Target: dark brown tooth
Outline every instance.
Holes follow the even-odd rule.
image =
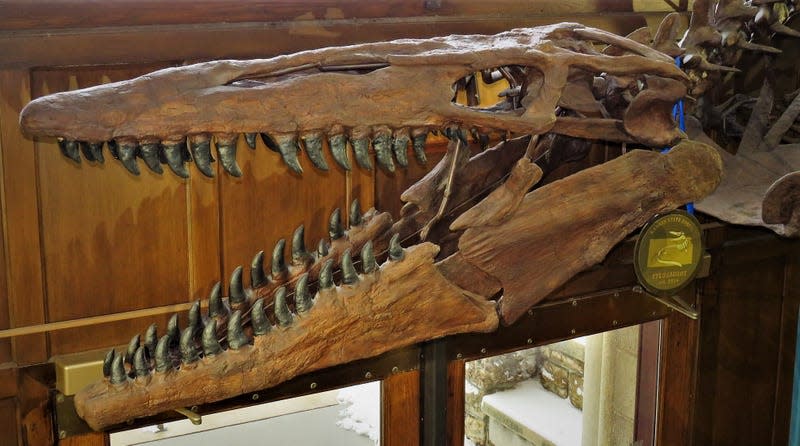
[[[237,162],[236,157],[237,150],[238,134],[230,134],[223,134],[215,135],[216,143],[216,147],[219,159],[222,166],[225,171],[232,176],[237,177],[242,177],[242,172]]]
[[[86,150],[91,154],[91,160],[100,163],[104,163],[103,147],[104,143],[102,142],[91,142],[86,144],[86,148],[84,149],[82,145],[82,150]],[[86,156],[88,161],[89,157],[90,156]]]
[[[153,323],[148,328],[145,333],[144,344],[147,347],[149,355],[153,355],[158,341],[157,330],[157,324]]]
[[[372,164],[369,152],[369,130],[362,128],[353,130],[350,137],[350,142],[353,148],[356,160],[360,167],[367,170],[372,170]]]
[[[333,279],[333,271],[334,259],[327,259],[323,265],[320,271],[318,285],[319,290],[323,290],[333,288],[334,284]]]
[[[265,145],[268,149],[274,151],[272,152],[280,153],[279,147],[278,143],[268,134],[266,133],[260,133],[260,136]]]
[[[81,161],[78,144],[75,140],[68,140],[64,138],[57,138],[58,145],[60,150],[62,154],[76,163],[80,163]]]
[[[113,348],[107,352],[107,353],[104,359],[103,364],[103,377],[109,378],[111,374],[111,370],[112,364],[116,356],[116,352]]]
[[[358,198],[357,198],[352,201],[350,206],[349,213],[349,226],[352,228],[360,225],[362,221],[362,217],[360,205]]]
[[[343,254],[341,261],[342,283],[349,285],[357,283],[359,279],[352,260],[350,249],[346,249]]]
[[[368,241],[363,247],[361,251],[361,255],[362,271],[366,274],[370,274],[378,269],[378,265],[374,254],[372,241]]]
[[[134,357],[133,368],[135,372],[136,377],[147,377],[150,373],[150,361],[146,346],[140,346],[136,351]]]
[[[244,332],[241,319],[241,312],[237,310],[232,315],[228,323],[227,332],[227,339],[229,348],[233,350],[237,350],[250,343]]]
[[[189,172],[185,164],[186,160],[185,158],[186,146],[186,141],[182,139],[178,141],[166,141],[162,142],[163,153],[167,163],[171,170],[177,175],[182,178],[189,178]]]
[[[273,250],[272,257],[271,273],[274,279],[278,279],[282,277],[288,270],[284,259],[285,241],[284,239],[280,239],[276,244]]]
[[[389,259],[393,261],[398,261],[404,259],[404,251],[399,241],[399,234],[394,234],[390,240],[389,247]]]
[[[193,304],[188,313],[188,327],[192,328],[195,338],[202,332],[204,326],[202,318],[200,311],[200,301],[198,300],[193,303]]]
[[[163,174],[163,169],[159,157],[160,143],[152,141],[143,141],[139,148],[140,155],[148,169],[157,174]]]
[[[332,240],[336,240],[344,236],[344,232],[342,225],[341,216],[341,212],[339,208],[336,208],[332,213],[329,220],[329,235]]]
[[[119,160],[118,146],[116,141],[114,140],[111,140],[107,141],[107,146],[109,150],[109,151],[113,158]]]
[[[292,265],[302,265],[311,258],[306,249],[304,238],[304,225],[299,225],[293,233],[292,242]]]
[[[171,340],[169,335],[164,335],[159,340],[157,344],[154,356],[155,356],[155,372],[164,372],[173,368],[171,353],[170,349]]]
[[[279,325],[283,327],[289,326],[293,320],[293,316],[290,311],[288,305],[286,288],[282,286],[276,291],[274,299],[274,313]]]
[[[262,250],[257,253],[254,257],[251,263],[251,287],[255,289],[263,285],[268,281],[264,272],[264,251]]]
[[[195,340],[195,334],[192,329],[192,327],[186,327],[182,332],[180,338],[180,347],[181,359],[183,364],[191,364],[199,360],[200,356],[200,352],[197,344]]]
[[[180,331],[178,318],[178,314],[174,314],[169,320],[167,326],[166,335],[170,339],[169,348],[174,349],[178,347],[180,338]]]
[[[112,362],[110,377],[110,382],[113,384],[121,384],[126,382],[128,378],[123,363],[123,359],[122,355],[117,355]]]
[[[246,301],[246,296],[244,290],[242,279],[243,270],[242,266],[237,266],[231,276],[229,286],[229,298],[231,306],[234,307],[243,303]]]
[[[323,137],[321,133],[315,132],[316,133],[306,134],[301,137],[307,154],[315,167],[325,171],[329,169],[323,153]]]
[[[249,148],[254,150],[256,147],[256,143],[257,133],[245,133],[244,135],[246,143]]]
[[[407,128],[403,128],[395,131],[392,149],[399,165],[402,167],[408,167],[408,156],[407,151],[410,138],[409,130]]]
[[[264,311],[264,302],[263,297],[255,301],[251,309],[251,323],[254,336],[260,336],[268,333],[271,329],[271,324]]]
[[[300,150],[297,139],[297,135],[293,134],[287,134],[277,137],[278,148],[282,158],[289,168],[298,174],[302,174],[303,170],[300,164],[298,157],[299,150]]]
[[[377,164],[389,172],[395,172],[395,167],[392,155],[392,148],[393,144],[391,131],[386,127],[379,127],[375,129],[372,144],[376,154]]]
[[[211,154],[211,139],[210,135],[203,133],[199,134],[189,135],[188,140],[188,146],[197,167],[207,178],[215,177],[214,169],[211,164],[214,161]]]
[[[347,171],[351,171],[351,163],[347,153],[347,137],[342,133],[340,134],[336,134],[329,136],[328,142],[333,158],[341,167]]]
[[[124,359],[126,364],[133,365],[133,357],[138,347],[139,349],[141,336],[138,334],[133,336],[129,342]]]
[[[138,150],[138,145],[135,140],[127,139],[121,139],[117,141],[117,145],[119,160],[130,173],[134,175],[141,175],[136,160],[136,154]]]
[[[298,314],[302,314],[310,310],[313,304],[308,288],[308,273],[305,273],[300,276],[295,286],[295,304]]]
[[[92,162],[97,161],[95,154],[91,147],[90,143],[83,141],[79,141],[78,144],[81,152],[86,160]]]
[[[318,259],[323,258],[329,254],[329,245],[325,239],[320,239],[319,244],[318,242],[317,250],[316,254]]]
[[[413,148],[415,156],[419,163],[426,164],[427,158],[425,151],[427,136],[428,132],[426,128],[421,128],[419,129],[415,129],[412,131],[413,143]]]
[[[213,318],[225,315],[227,314],[224,304],[222,300],[221,291],[221,282],[217,282],[213,287],[210,293],[209,298],[208,314],[210,318]]]
[[[217,355],[223,351],[221,346],[217,338],[217,325],[216,320],[211,320],[208,325],[204,328],[201,341],[203,352],[206,357]]]

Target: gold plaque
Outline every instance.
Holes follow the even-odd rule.
[[[672,296],[687,285],[697,274],[703,250],[701,229],[697,219],[684,211],[672,211],[672,212],[655,216],[642,229],[634,251],[636,275],[640,283],[648,292],[661,296]]]

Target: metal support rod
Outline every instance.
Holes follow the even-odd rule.
[[[446,341],[440,339],[426,343],[422,348],[423,358],[420,379],[422,400],[421,445],[426,446],[440,446],[446,443],[447,376]]]
[[[175,408],[174,411],[184,416],[190,420],[193,425],[202,425],[202,416],[193,411],[185,408]]]

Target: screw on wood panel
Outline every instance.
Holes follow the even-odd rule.
[[[619,322],[617,320],[613,320],[612,323],[613,326],[618,326]]]
[[[528,338],[527,340],[527,344],[531,344],[533,343],[533,339],[532,338]]]
[[[463,354],[461,353],[457,353],[456,357],[457,359],[461,359],[463,358]]]
[[[532,315],[531,316],[533,315],[533,310],[531,309],[528,310],[528,315]]]
[[[399,367],[395,366],[391,369],[392,374],[393,373],[394,374],[399,373]]]
[[[570,333],[574,335],[575,333],[576,335],[576,329],[572,328]]]
[[[372,373],[368,371],[364,375],[366,379],[368,379],[372,378]]]
[[[310,385],[310,389],[312,389],[312,390],[317,388],[317,384],[316,382],[312,382]]]
[[[481,348],[480,352],[483,354],[486,354],[487,353],[487,349],[485,348]]]
[[[259,394],[255,393],[256,394],[253,394],[251,398],[252,398],[253,401],[255,401],[259,400],[260,397]]]
[[[620,293],[618,292],[614,292],[613,295],[613,297],[617,298],[620,297]]]
[[[440,9],[441,7],[441,0],[425,0],[424,5],[425,9],[428,10],[433,10]]]
[[[190,410],[195,413],[198,412],[199,407],[195,405],[193,406],[192,406]]]
[[[572,299],[571,303],[573,307],[574,306],[577,306],[578,304],[578,303],[576,299]]]
[[[56,397],[56,402],[60,404],[61,403],[63,403],[65,399],[63,394],[59,393],[58,393]]]
[[[67,432],[64,430],[60,430],[58,435],[59,437],[59,439],[63,439],[67,438]]]
[[[656,316],[656,311],[653,311],[651,314],[651,316]]]

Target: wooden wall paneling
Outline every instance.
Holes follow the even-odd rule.
[[[780,321],[780,331],[778,355],[777,380],[775,391],[776,398],[775,403],[771,444],[776,446],[789,444],[789,438],[791,418],[793,385],[800,385],[800,383],[793,383],[798,321],[798,308],[800,308],[800,253],[796,252],[785,258],[785,264],[783,290],[783,298]]]
[[[59,446],[106,446],[109,444],[108,435],[103,433],[94,432],[92,433],[69,437],[58,442]]]
[[[8,266],[6,260],[6,242],[5,237],[0,237],[0,330],[10,328],[9,299],[7,276]],[[10,339],[2,339],[0,342],[0,365],[7,363],[12,361],[12,344]],[[3,169],[2,156],[3,145],[2,130],[3,126],[10,126],[15,123],[3,123],[4,114],[2,110],[6,106],[0,106],[0,173]],[[0,192],[0,209],[4,209],[5,197]],[[0,212],[0,219],[5,220],[5,211]],[[2,91],[3,86],[0,86],[0,91]],[[0,227],[5,228],[5,223]],[[7,102],[3,101],[4,105]]]
[[[53,368],[47,365],[28,367],[19,371],[19,392],[17,397],[19,414],[19,437],[21,445],[46,445],[53,444],[55,439],[52,406],[50,402],[50,390],[54,385],[55,378],[53,372]]]
[[[457,360],[448,362],[447,380],[448,394],[446,412],[446,434],[448,446],[463,446],[465,437],[465,361],[461,360]]]
[[[0,444],[7,445],[18,445],[18,420],[16,399],[12,397],[0,399]]]
[[[30,97],[30,78],[27,70],[9,71],[0,71],[0,92],[2,99],[0,106],[0,145],[2,149],[2,203],[4,207],[3,224],[5,249],[4,258],[13,260],[6,263],[7,286],[6,291],[10,316],[10,327],[18,327],[45,322],[45,303],[41,260],[40,217],[39,213],[40,205],[37,158],[33,142],[23,136],[18,125],[19,112]],[[13,338],[13,360],[20,364],[30,364],[45,361],[48,356],[46,339],[43,333]]]
[[[647,25],[647,18],[651,16],[657,21],[664,13],[624,14],[595,14],[577,15],[569,13],[560,15],[498,16],[488,19],[484,16],[442,18],[435,16],[425,18],[415,17],[404,20],[368,20],[355,26],[349,21],[308,21],[272,24],[257,23],[227,24],[222,23],[203,26],[151,26],[144,31],[140,28],[99,28],[89,33],[83,33],[72,30],[49,30],[0,33],[0,67],[57,66],[79,64],[145,63],[169,60],[203,60],[266,57],[320,47],[412,37],[428,37],[455,34],[492,34],[515,28],[576,21],[623,35]],[[263,42],[269,42],[268,49]]]
[[[420,374],[418,369],[389,376],[382,381],[381,392],[382,409],[381,414],[381,445],[386,446],[418,446],[420,442]]]
[[[516,0],[501,0],[490,2],[479,0],[446,0],[434,2],[425,2],[414,0],[397,0],[374,2],[365,2],[361,0],[308,0],[301,2],[288,0],[280,1],[246,0],[234,2],[217,0],[198,3],[190,1],[151,1],[115,0],[98,3],[83,0],[45,1],[5,0],[0,3],[0,30],[18,30],[42,28],[80,28],[84,27],[214,23],[221,21],[232,23],[241,22],[370,19],[427,16],[495,15],[499,12],[522,16],[535,14],[544,15],[572,13],[579,14],[606,13],[687,11],[690,1],[669,2],[661,0],[638,0],[627,2],[572,0],[545,0],[532,3]]]
[[[77,164],[62,156],[53,140],[37,141],[39,182],[41,193],[40,205],[43,263],[46,274],[48,320],[55,322],[145,308],[187,301],[192,294],[189,281],[189,183],[168,172],[161,176],[151,173],[140,161],[141,175],[137,177],[129,173],[105,150],[105,164],[93,165],[85,160]],[[166,317],[129,320],[50,333],[51,354],[62,354],[126,343],[133,334],[142,332],[152,320],[165,322]],[[127,79],[152,70],[152,66],[140,67],[112,67],[33,71],[33,96],[82,87],[105,80]]]
[[[329,153],[325,154],[330,169],[325,172],[314,167],[304,152],[298,156],[305,173],[299,175],[291,171],[279,155],[266,148],[262,141],[258,141],[256,150],[239,147],[238,160],[243,172],[241,179],[220,174],[221,200],[221,225],[223,260],[223,275],[226,280],[238,265],[245,266],[245,284],[249,285],[249,266],[254,255],[260,250],[265,250],[265,270],[269,274],[271,253],[278,239],[286,239],[285,257],[287,264],[291,261],[291,240],[294,230],[302,223],[305,227],[305,241],[307,250],[314,250],[321,237],[328,237],[327,228],[329,217],[334,208],[339,207],[345,216],[347,207],[345,172],[333,160]]]

